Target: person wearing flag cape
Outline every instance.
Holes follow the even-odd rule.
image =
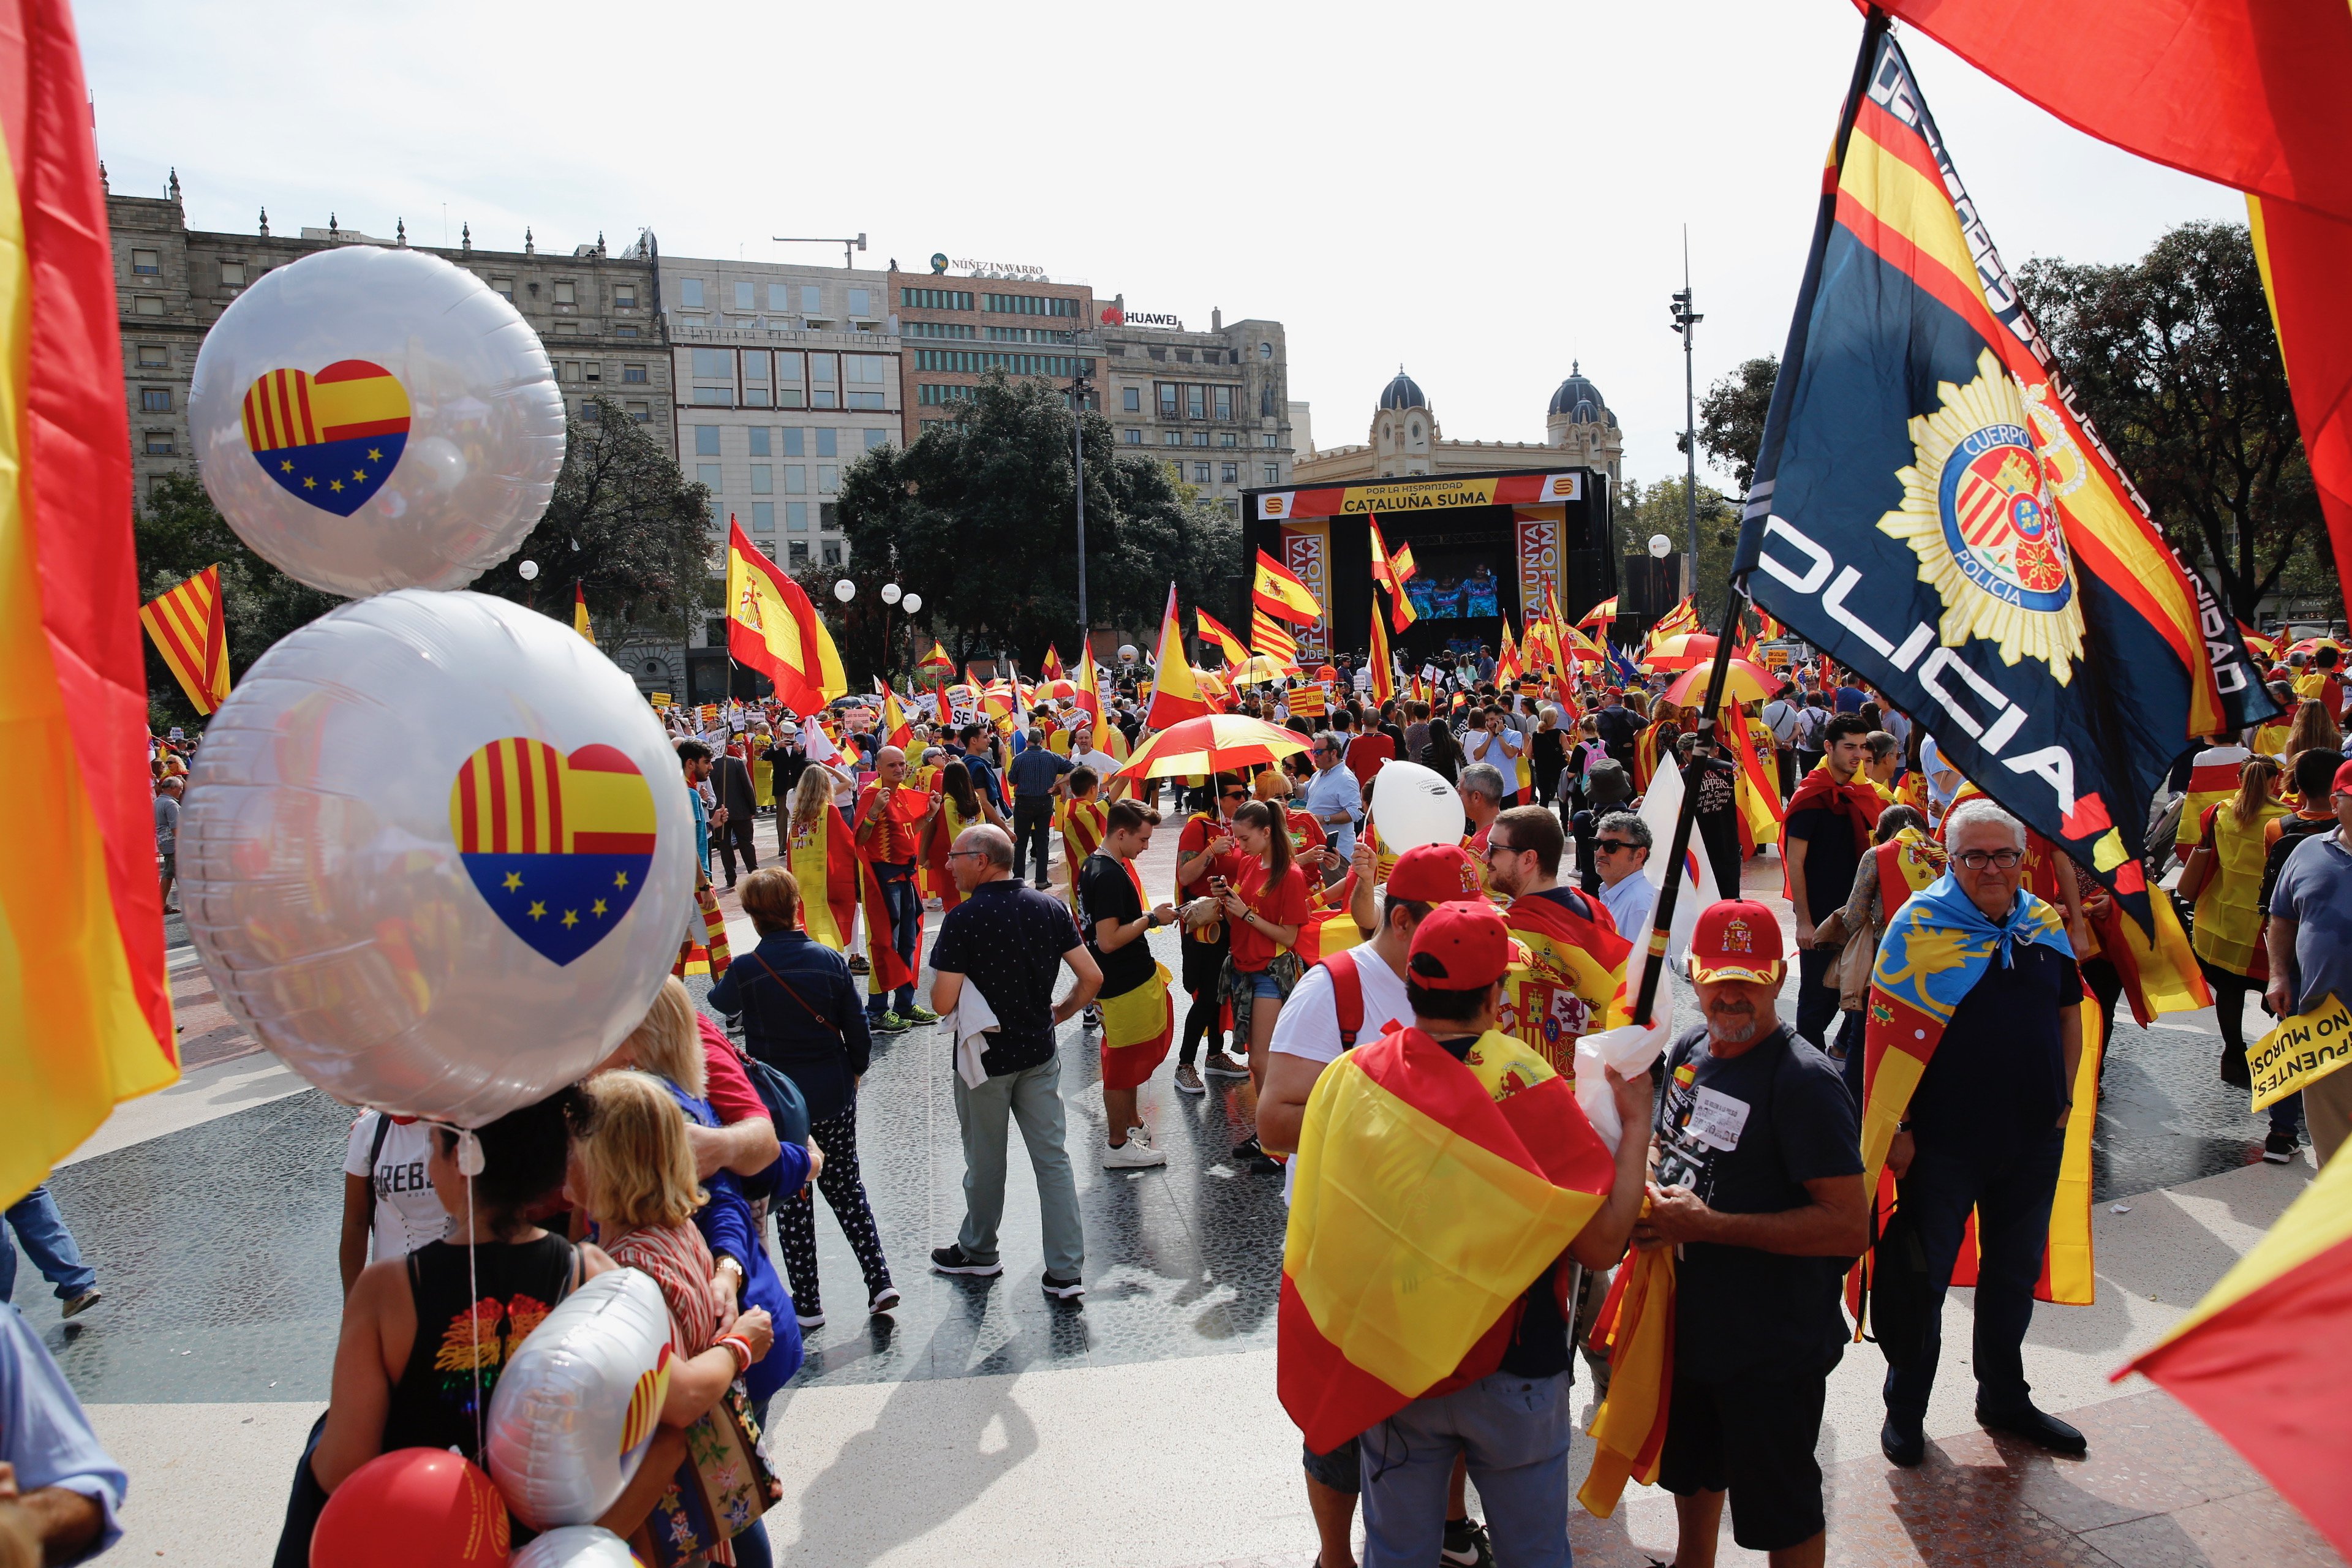
[[[1171,974],[1149,951],[1148,933],[1180,918],[1172,902],[1148,907],[1135,859],[1148,849],[1160,814],[1135,801],[1117,801],[1102,812],[1096,846],[1075,864],[1072,890],[1078,924],[1103,978],[1096,1006],[1101,1025],[1100,1069],[1106,1111],[1105,1168],[1122,1169],[1163,1165],[1167,1156],[1144,1135],[1137,1107],[1137,1091],[1166,1057],[1175,1033]]]
[[[2024,889],[2025,826],[1987,798],[1957,805],[1944,824],[1950,868],[1901,906],[1880,945],[1867,1010],[1862,1145],[1867,1184],[1876,1192],[1882,1168],[1895,1177],[1898,1218],[1924,1252],[1927,1277],[1914,1342],[1881,1336],[1888,1358],[1881,1447],[1891,1463],[1916,1467],[1925,1457],[1924,1420],[1939,1358],[1941,1303],[1973,1222],[1976,1251],[1973,1354],[1979,1422],[2065,1455],[2087,1451],[2082,1433],[2032,1405],[2021,1352],[2039,1283],[2060,1300],[2088,1286],[2088,1174],[2064,1181],[2075,1097],[2095,1076],[2095,1060],[2084,1061],[2081,973],[2061,910]]]
[[[1360,1434],[1365,1568],[1428,1568],[1443,1550],[1448,1484],[1459,1454],[1484,1502],[1496,1560],[1521,1568],[1569,1568],[1567,1455],[1573,1421],[1565,1300],[1573,1262],[1607,1268],[1621,1258],[1642,1199],[1646,1141],[1626,1136],[1612,1155],[1586,1119],[1570,1084],[1528,1047],[1496,1028],[1512,944],[1500,915],[1481,900],[1441,903],[1414,929],[1404,990],[1414,1021],[1343,1054],[1318,1076],[1301,1121],[1278,1309],[1277,1392],[1312,1453],[1328,1454]],[[1625,1126],[1646,1125],[1651,1097],[1647,1075],[1612,1076],[1610,1085]]]
[[[913,1026],[938,1023],[939,1015],[916,1005],[914,984],[921,938],[921,906],[914,878],[917,847],[937,810],[935,797],[905,786],[907,754],[897,745],[883,745],[876,754],[876,782],[864,787],[857,803],[854,826],[855,844],[878,887],[878,900],[868,889],[867,931],[873,994],[868,1002],[869,1026],[880,1033],[899,1033]],[[885,965],[884,949],[895,951],[898,965]]]

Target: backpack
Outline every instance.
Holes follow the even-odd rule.
[[[1629,774],[1622,763],[1604,755],[1589,763],[1584,773],[1583,790],[1587,801],[1595,808],[1622,805],[1632,797],[1633,790]]]
[[[2258,893],[2257,909],[2267,912],[2277,879],[2288,858],[2305,837],[2316,833],[2333,832],[2337,826],[2334,817],[2315,818],[2291,816],[2282,820],[2279,837],[2267,852]]]

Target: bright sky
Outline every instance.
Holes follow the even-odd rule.
[[[159,194],[175,164],[193,226],[245,231],[265,204],[279,233],[328,221],[431,243],[469,221],[478,245],[518,249],[527,223],[544,249],[654,227],[667,254],[837,262],[837,249],[771,245],[771,235],[869,234],[864,265],[919,264],[933,251],[1028,263],[1204,326],[1212,307],[1286,323],[1294,397],[1311,402],[1318,445],[1363,441],[1376,395],[1401,361],[1427,391],[1448,437],[1538,440],[1549,395],[1578,359],[1621,419],[1632,479],[1678,474],[1684,365],[1666,316],[1688,223],[1701,388],[1745,358],[1782,348],[1816,209],[1817,178],[1862,29],[1848,0],[1627,5],[1274,5],[1211,0],[1181,7],[896,5],[409,4],[109,2],[77,7],[101,151],[118,193]],[[1905,42],[1960,170],[2012,268],[2035,254],[2125,261],[2179,221],[2245,218],[2236,194],[2138,161],[2062,125],[1913,32]]]

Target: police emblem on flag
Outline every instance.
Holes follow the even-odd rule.
[[[1945,606],[1938,628],[1943,645],[1958,648],[1972,636],[1994,644],[2008,666],[2028,656],[2047,664],[2062,684],[2083,652],[2084,622],[2038,427],[2040,409],[2030,408],[2014,380],[1988,349],[1977,357],[1978,377],[1964,386],[1941,382],[1937,413],[1909,420],[1916,461],[1896,473],[1905,487],[1904,505],[1880,518],[1879,531],[1907,542],[1919,559],[1918,578],[1936,588]]]

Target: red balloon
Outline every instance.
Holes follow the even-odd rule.
[[[420,1447],[401,1449],[379,1456],[352,1474],[331,1495],[315,1527],[310,1551],[311,1568],[504,1568],[509,1553],[509,1521],[504,1500],[485,1472],[453,1451]]]

